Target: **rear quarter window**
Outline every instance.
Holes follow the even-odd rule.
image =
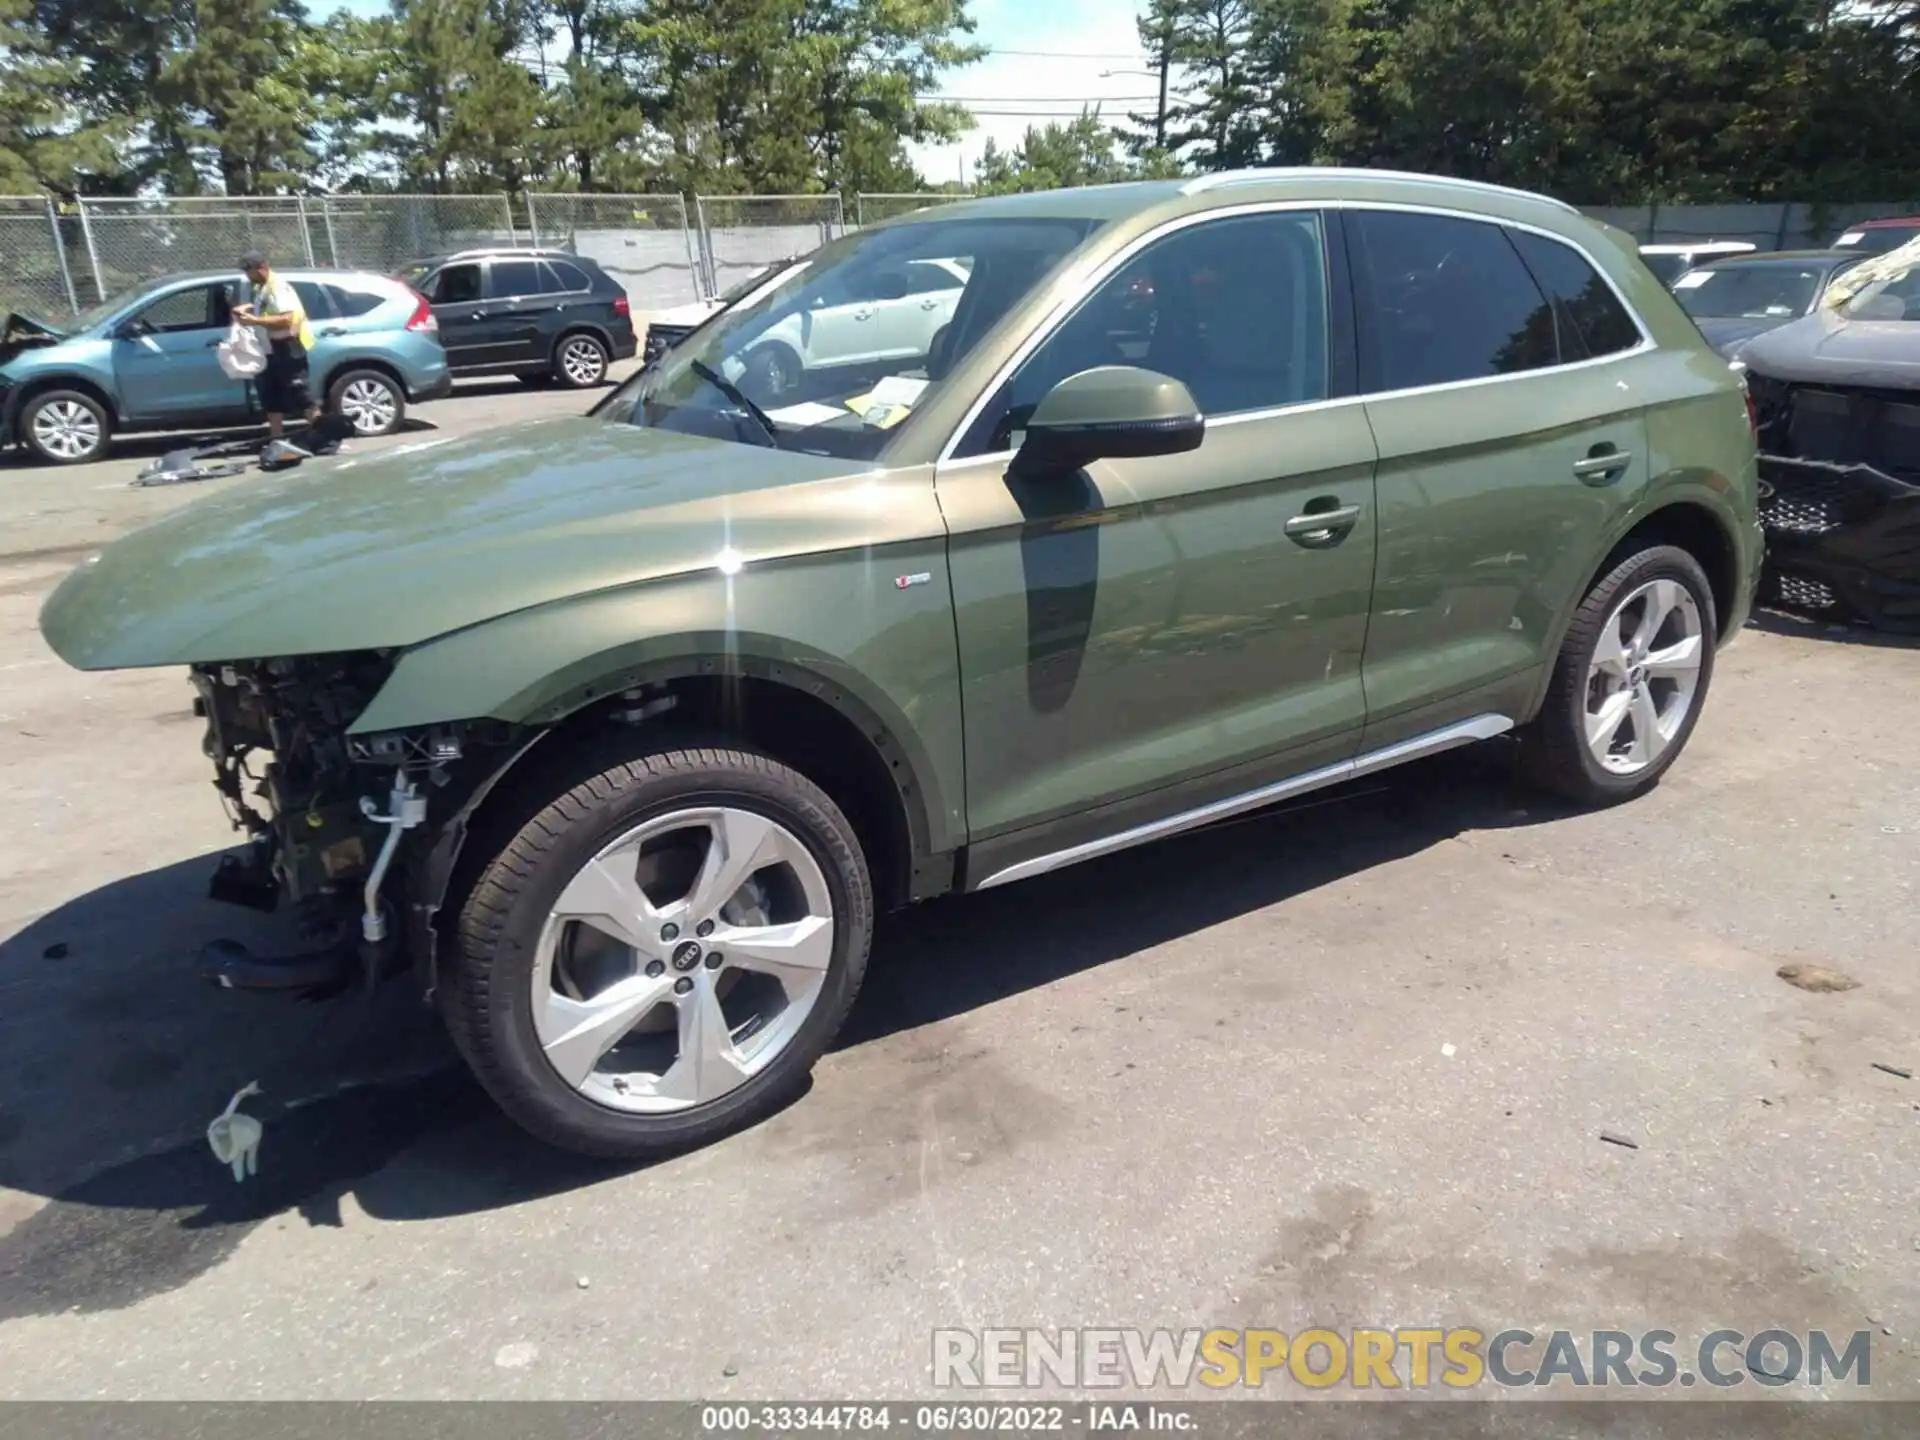
[[[325,287],[336,314],[343,318],[353,318],[370,313],[387,302],[389,297],[376,292],[353,289],[336,285]]]
[[[551,277],[549,288],[560,293],[586,291],[592,289],[592,283],[586,272],[579,266],[564,260],[543,261],[542,267]]]
[[[1534,278],[1555,303],[1564,359],[1596,358],[1633,349],[1642,339],[1638,325],[1607,281],[1579,252],[1567,244],[1529,231],[1509,230],[1509,234]]]

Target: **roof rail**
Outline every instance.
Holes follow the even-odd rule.
[[[1579,213],[1575,206],[1550,196],[1492,183],[1431,174],[1359,167],[1296,166],[1229,170],[1196,176],[1182,185],[1182,194],[1194,195],[1226,187],[1283,179],[1298,179],[1310,177],[1398,182],[1436,183],[1483,192],[1542,201],[1570,213]]]
[[[450,260],[502,254],[513,254],[531,256],[565,256],[573,259],[572,253],[560,247],[515,245],[510,242],[500,244],[472,247],[455,252],[448,256]]]

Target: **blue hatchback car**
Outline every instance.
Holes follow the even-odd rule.
[[[0,444],[18,442],[45,462],[71,464],[102,458],[114,433],[244,426],[262,420],[254,384],[225,375],[215,349],[229,332],[231,307],[245,282],[225,273],[176,276],[153,282],[62,322],[14,312],[0,329]],[[361,435],[385,434],[400,426],[408,403],[446,395],[452,383],[436,320],[426,299],[399,281],[354,270],[282,270],[303,301],[317,339],[309,360],[312,392]]]

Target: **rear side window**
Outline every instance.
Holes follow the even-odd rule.
[[[1513,230],[1508,232],[1535,279],[1555,303],[1560,324],[1563,360],[1612,355],[1636,347],[1643,339],[1636,323],[1606,280],[1573,247],[1531,232]]]
[[[548,287],[562,292],[583,291],[592,289],[591,280],[581,268],[567,261],[556,260],[543,263],[542,268],[552,276]]]
[[[350,289],[331,285],[326,287],[336,314],[344,318],[352,318],[370,313],[386,302],[386,298],[377,293]]]
[[[327,287],[312,281],[293,281],[292,286],[309,320],[331,318],[333,313],[326,293]]]
[[[541,294],[542,284],[539,267],[534,260],[495,260],[489,265],[488,298],[507,298]]]
[[[1363,389],[1376,393],[1518,373],[1559,363],[1554,310],[1498,224],[1421,213],[1360,210],[1349,213],[1349,232],[1358,238],[1361,313],[1360,361]]]

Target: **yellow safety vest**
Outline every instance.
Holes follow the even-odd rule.
[[[269,269],[265,283],[255,287],[253,303],[257,312],[264,318],[296,317],[297,321],[295,335],[303,349],[311,351],[315,342],[314,333],[299,296],[291,285]]]

